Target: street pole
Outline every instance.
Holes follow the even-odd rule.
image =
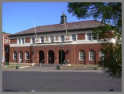
[[[18,68],[18,61],[16,57],[17,64],[16,67],[17,70]],[[19,56],[18,53],[18,46],[17,48],[17,55],[16,53],[17,57]]]
[[[61,66],[62,64],[62,41],[61,43]]]

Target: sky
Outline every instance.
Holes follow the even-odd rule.
[[[63,13],[64,12],[66,14],[67,18],[67,22],[74,22],[88,20],[92,20],[90,19],[77,19],[77,17],[72,15],[71,13],[68,13],[67,8],[68,3],[66,2],[3,2],[2,5],[2,31],[13,34],[18,32],[32,28],[35,26],[41,26],[46,25],[59,24],[60,22],[60,17]]]

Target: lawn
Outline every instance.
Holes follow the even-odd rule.
[[[64,66],[60,66],[60,69],[63,70],[102,70],[104,68],[99,66],[100,65],[73,65],[69,66],[65,65]]]
[[[5,69],[16,69],[17,63],[13,62],[11,62],[11,63],[3,65],[2,68]],[[26,66],[31,66],[31,64],[29,63],[18,63],[18,68],[20,68]]]

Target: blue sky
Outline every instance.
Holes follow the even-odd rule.
[[[60,22],[60,16],[61,16],[63,12],[64,10],[64,12],[67,16],[67,22],[74,22],[79,21],[88,20],[90,19],[78,19],[74,16],[71,15],[73,14],[68,13],[67,8],[68,3],[66,2],[31,2],[33,3],[29,2],[3,2],[2,5],[2,31],[4,31],[8,33],[12,33],[11,34],[19,32],[34,27],[34,22],[35,24],[35,26],[48,25],[55,24],[59,24]]]

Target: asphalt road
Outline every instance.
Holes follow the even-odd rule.
[[[3,85],[2,83],[3,88],[3,92],[109,92],[110,89],[114,89],[114,91],[121,92],[122,88],[121,90],[122,83],[121,80],[117,79],[113,79],[108,77],[108,74],[99,72],[37,72],[19,71],[3,71],[3,77],[2,75]]]

